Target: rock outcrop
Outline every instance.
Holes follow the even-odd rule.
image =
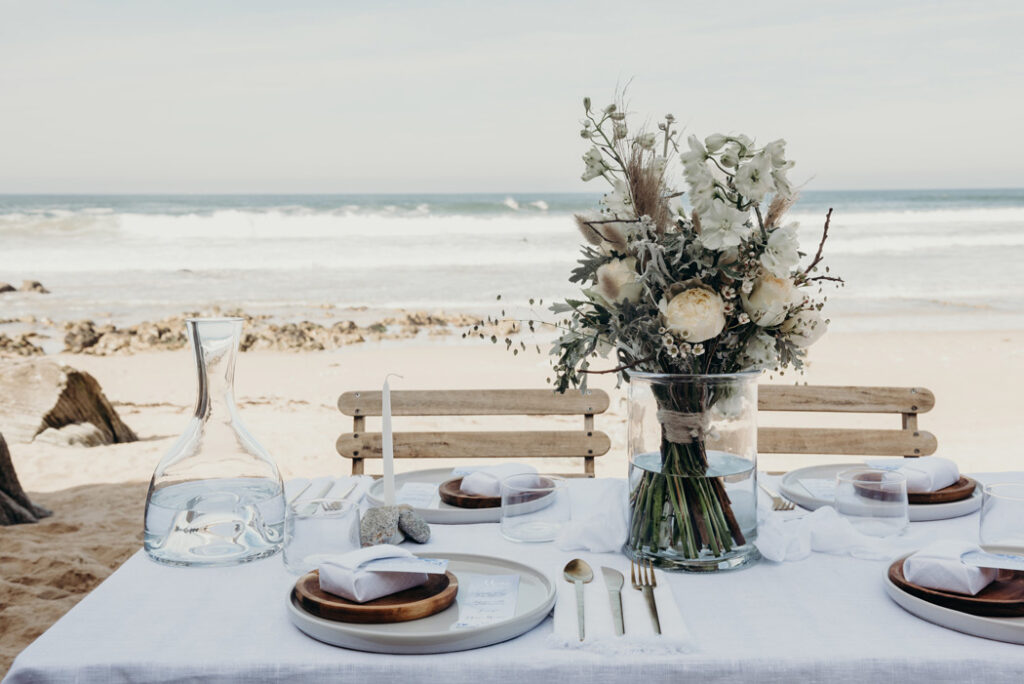
[[[11,443],[29,443],[48,428],[60,429],[73,424],[92,424],[102,436],[100,443],[107,444],[135,441],[138,437],[120,418],[114,408],[104,395],[97,381],[90,374],[44,359],[37,359],[0,366],[0,414],[4,418],[3,428]]]

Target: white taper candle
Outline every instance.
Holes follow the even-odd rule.
[[[382,391],[382,445],[383,467],[383,483],[385,504],[391,506],[395,505],[396,496],[395,491],[393,443],[391,416],[391,404],[390,389],[387,377],[386,376]]]

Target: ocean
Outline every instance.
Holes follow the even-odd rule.
[[[339,314],[323,306],[487,312],[526,304],[531,297],[549,300],[574,293],[566,280],[580,246],[571,213],[596,206],[597,194],[514,193],[506,194],[386,195],[0,195],[0,281],[41,280],[52,295],[0,295],[0,320],[31,315],[61,321],[87,318],[124,324],[218,306],[270,314],[283,320],[328,319]],[[825,262],[847,281],[846,287],[831,292],[827,311],[836,330],[1006,329],[1021,326],[1024,315],[1024,190],[806,191],[788,217],[800,222],[803,251],[814,252],[827,208],[834,209]]]

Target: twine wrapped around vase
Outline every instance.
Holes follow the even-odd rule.
[[[664,437],[670,442],[677,444],[688,444],[703,439],[707,433],[711,422],[710,417],[705,413],[686,413],[660,408],[657,413],[657,420],[662,426]]]

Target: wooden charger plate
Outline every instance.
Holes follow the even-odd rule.
[[[960,594],[922,587],[908,581],[903,572],[904,557],[896,561],[890,566],[888,576],[895,585],[905,592],[934,604],[954,610],[975,615],[994,617],[1024,617],[1024,572],[1016,571],[1000,571],[998,578],[975,596]]]
[[[425,584],[394,594],[360,604],[320,590],[318,571],[314,570],[299,578],[292,592],[302,608],[309,613],[328,620],[352,623],[391,623],[415,620],[433,615],[447,609],[455,600],[458,590],[458,579],[450,572],[439,574],[430,574]]]
[[[488,496],[472,494],[467,494],[461,491],[462,476],[445,481],[438,486],[439,496],[444,503],[461,508],[495,508],[501,505],[501,496]]]
[[[908,493],[909,504],[931,504],[948,503],[967,499],[973,494],[977,484],[974,479],[961,475],[957,482],[947,487],[934,492],[920,493]]]

